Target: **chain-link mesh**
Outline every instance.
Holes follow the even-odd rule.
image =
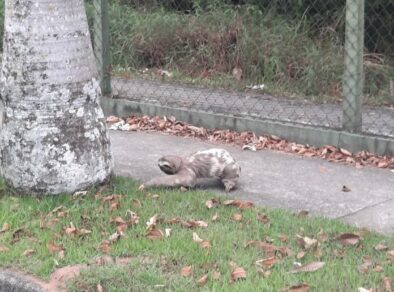
[[[282,122],[365,132],[394,137],[394,16],[394,4],[387,0],[365,1],[353,0],[314,0],[300,1],[278,0],[216,0],[212,1],[196,0],[150,1],[127,0],[113,0],[108,3],[110,45],[112,65],[103,54],[106,44],[105,39],[99,46],[100,39],[107,36],[104,25],[93,22],[95,47],[99,62],[108,62],[100,68],[106,72],[111,68],[111,82],[113,96],[143,103],[260,119],[265,119]],[[94,0],[93,13],[102,17],[104,0]]]
[[[379,129],[379,134],[390,136],[394,136],[394,37],[394,1],[366,1],[365,8],[365,31],[364,68],[365,82],[364,80],[363,131],[374,133],[374,129]]]
[[[108,93],[112,91],[114,97],[123,98],[145,103],[180,108],[289,123],[358,131],[394,137],[394,2],[385,0],[366,1],[360,0],[309,0],[301,1],[279,0],[179,0],[166,1],[152,0],[147,1],[129,0],[85,0],[85,6],[87,11],[103,92]],[[0,2],[0,17],[3,18],[3,2]],[[0,32],[2,40],[3,24],[1,20]]]

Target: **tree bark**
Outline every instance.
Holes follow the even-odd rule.
[[[5,25],[1,79],[1,97],[4,104],[4,113],[0,139],[1,173],[7,183],[20,193],[31,194],[56,194],[84,189],[108,179],[112,171],[112,156],[103,113],[99,105],[100,91],[83,0],[5,0]]]

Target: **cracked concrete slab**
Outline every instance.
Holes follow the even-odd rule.
[[[157,165],[158,158],[165,154],[173,154],[186,155],[192,152],[213,147],[220,147],[229,150],[241,165],[242,173],[238,189],[230,194],[231,196],[254,201],[256,204],[273,207],[289,209],[294,211],[307,210],[312,214],[333,218],[343,218],[348,223],[382,232],[389,234],[394,234],[394,210],[391,199],[394,199],[394,173],[384,169],[370,168],[359,169],[347,165],[331,163],[317,158],[309,158],[301,157],[291,154],[269,151],[243,151],[238,147],[203,141],[196,139],[165,135],[161,133],[109,131],[115,159],[115,171],[117,175],[128,176],[138,180],[146,180],[161,173]],[[209,189],[223,194],[222,188],[216,184],[210,184]],[[350,193],[341,191],[344,185],[351,189]],[[381,204],[386,201],[390,203]]]
[[[356,226],[365,227],[369,229],[374,229],[382,233],[389,234],[394,234],[394,199],[390,199],[381,203],[361,210],[352,214],[347,215],[342,218],[345,222],[356,225]]]

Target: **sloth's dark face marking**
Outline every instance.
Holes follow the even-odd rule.
[[[171,155],[166,155],[168,156],[163,156],[163,157],[159,159],[158,164],[159,168],[165,173],[171,175],[176,174],[179,170],[181,166],[182,162],[182,160],[180,157]]]

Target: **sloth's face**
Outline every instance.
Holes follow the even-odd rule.
[[[182,162],[181,158],[177,156],[167,155],[169,156],[163,156],[163,157],[159,159],[158,164],[159,168],[165,173],[171,175],[175,174],[178,172]]]

